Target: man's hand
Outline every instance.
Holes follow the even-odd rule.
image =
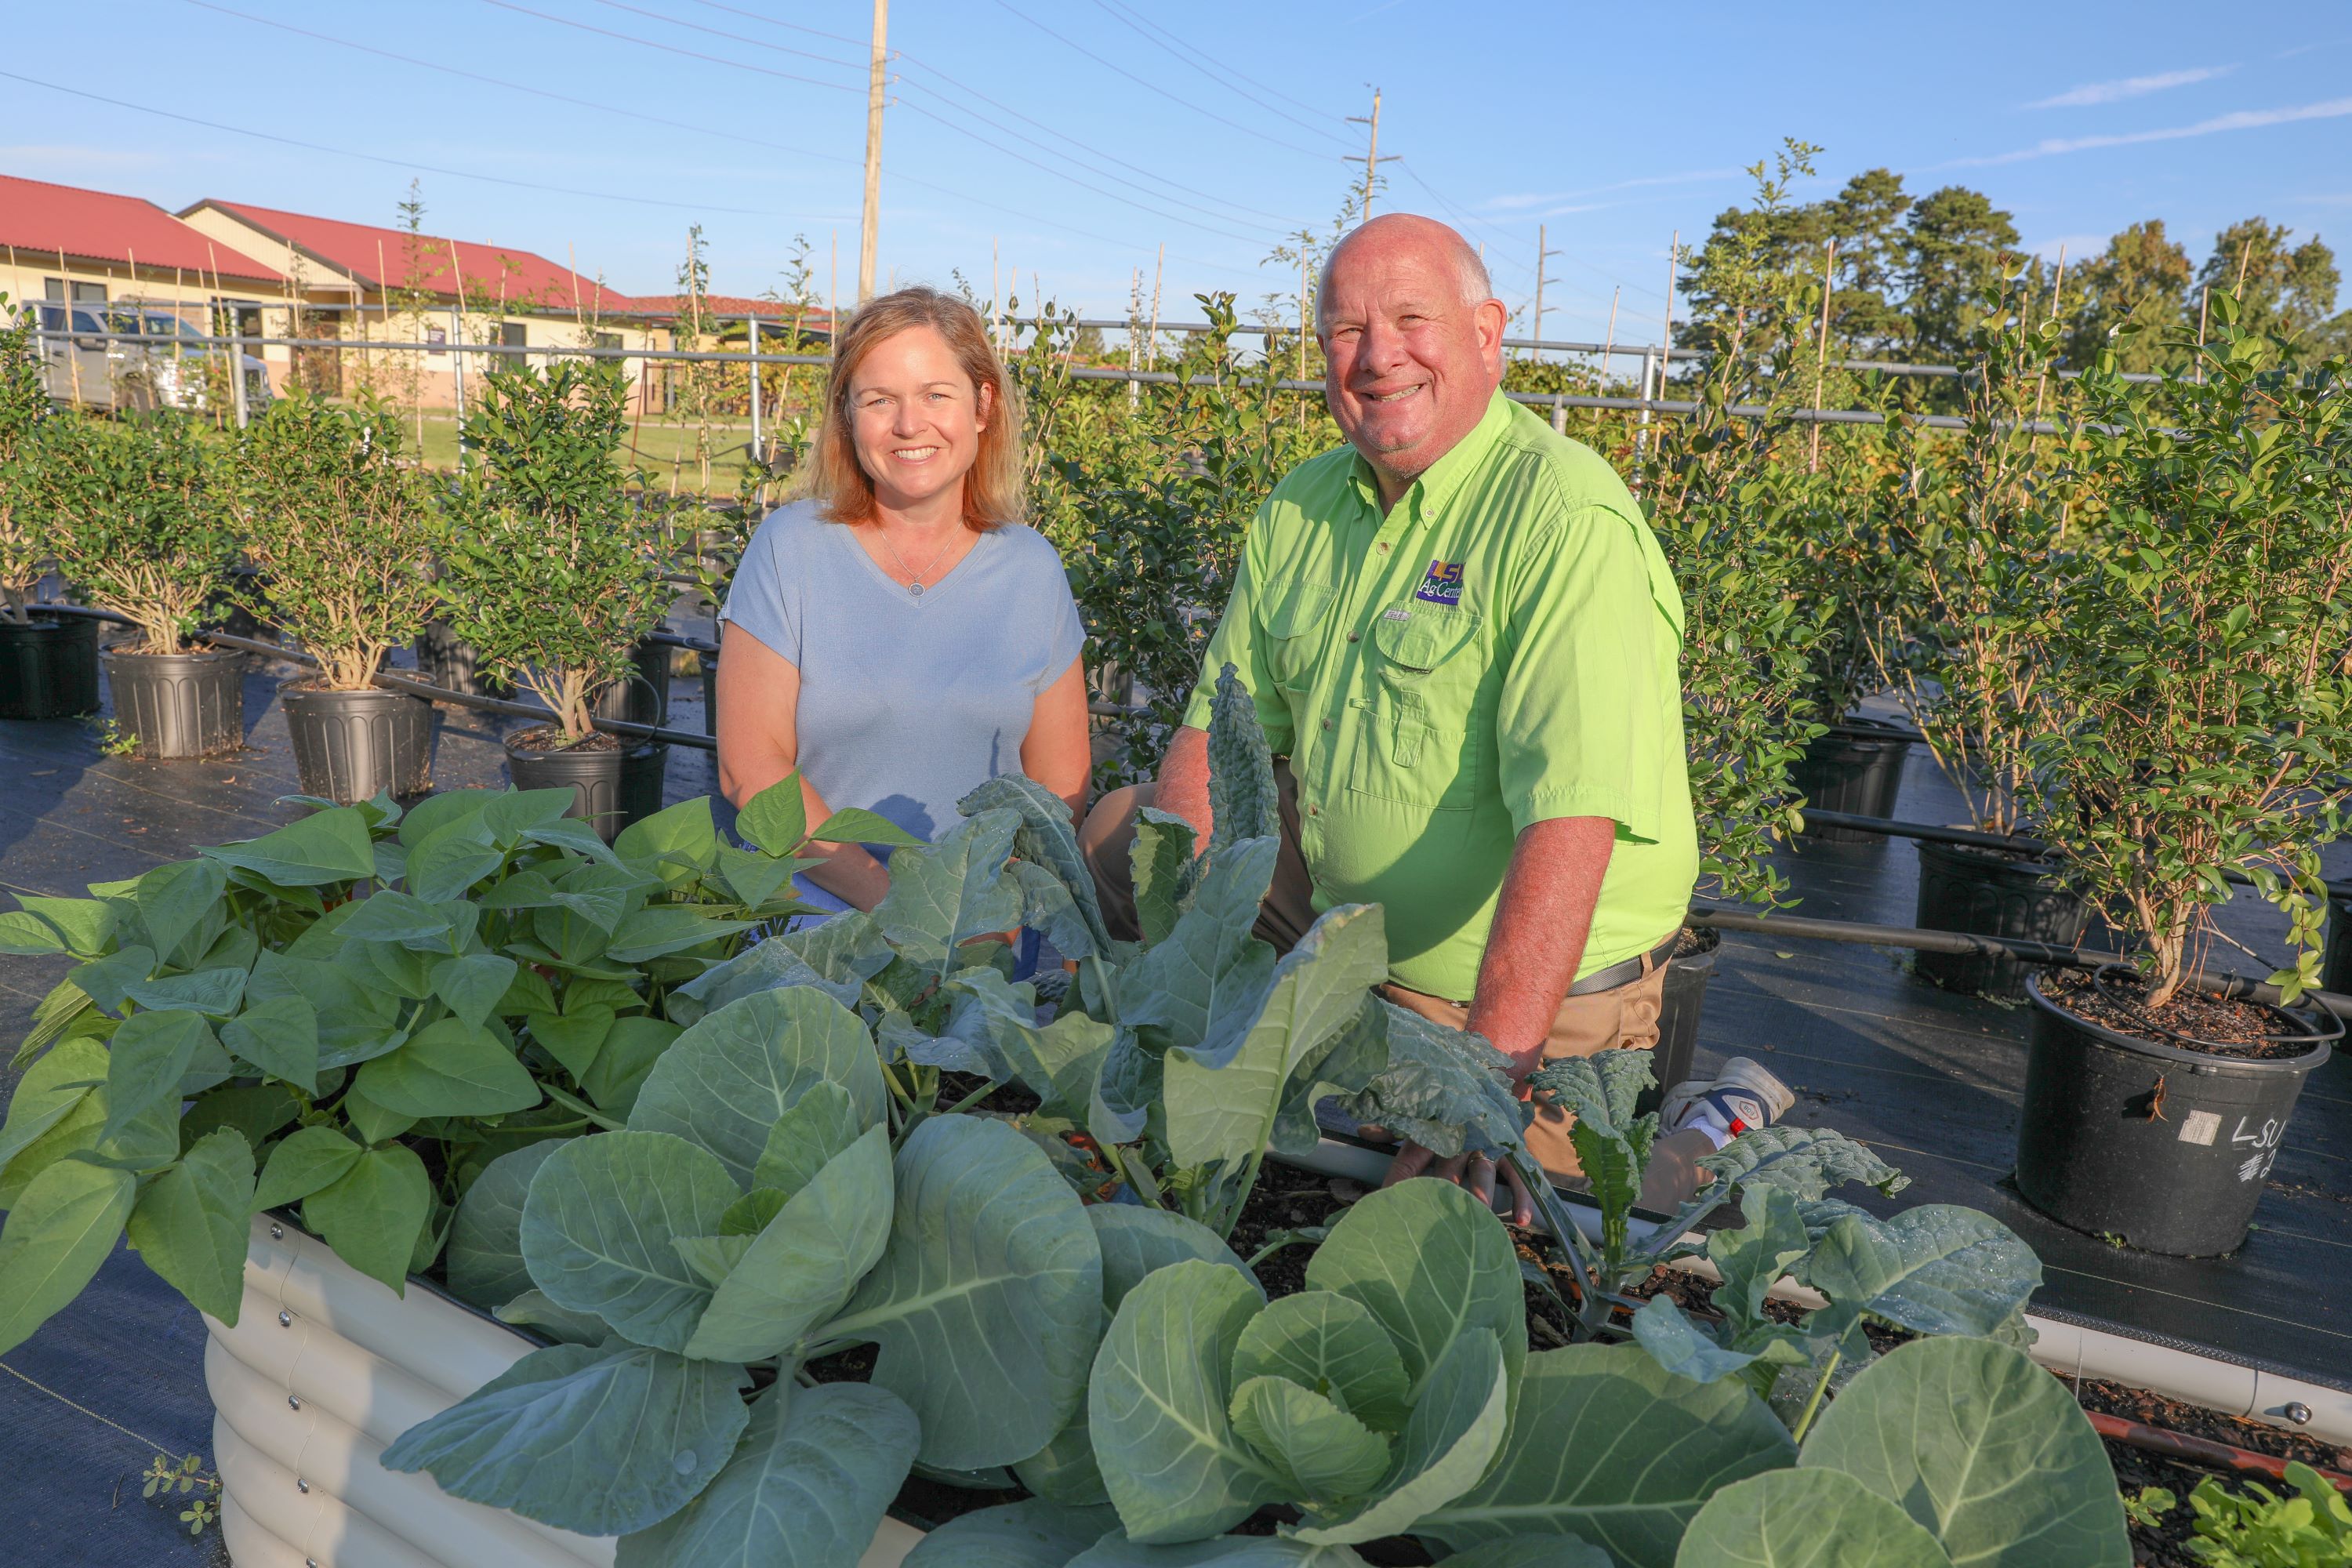
[[[1403,1142],[1381,1184],[1384,1188],[1425,1173],[1464,1185],[1480,1201],[1491,1206],[1496,1190],[1496,1162],[1486,1155],[1475,1153],[1443,1158],[1416,1142]],[[1507,1165],[1502,1168],[1511,1196],[1510,1224],[1523,1227],[1532,1225],[1535,1212],[1532,1199],[1516,1168]]]

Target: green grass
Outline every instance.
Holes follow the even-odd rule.
[[[697,429],[676,422],[649,417],[638,423],[623,452],[624,460],[646,468],[653,488],[713,495],[722,498],[734,496],[750,432],[748,419],[715,423],[710,429],[710,481],[706,493],[694,456]],[[423,459],[428,469],[454,470],[457,458],[457,421],[447,413],[427,412],[423,418]],[[404,425],[413,441],[416,426],[413,415]]]

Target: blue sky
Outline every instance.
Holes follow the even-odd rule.
[[[1195,319],[1194,290],[1233,289],[1249,307],[1296,284],[1265,257],[1291,229],[1327,226],[1361,174],[1362,116],[1380,86],[1386,189],[1375,205],[1442,216],[1484,244],[1500,292],[1516,307],[1532,292],[1538,223],[1553,245],[1546,335],[1598,338],[1622,284],[1620,338],[1656,337],[1670,234],[1698,237],[1784,135],[1822,144],[1816,196],[1863,168],[1895,167],[1916,194],[1962,182],[2012,212],[2026,245],[2078,257],[2131,221],[2161,216],[2200,262],[2218,227],[2257,213],[2352,251],[2352,6],[2275,0],[2232,14],[2156,1],[1921,7],[1684,4],[1675,8],[1433,0],[896,0],[894,93],[885,134],[880,264],[887,279],[989,283],[992,258],[1088,313],[1123,315],[1132,273],[1166,247],[1163,316]],[[387,223],[413,173],[422,179],[431,230],[567,256],[627,291],[667,292],[690,222],[703,223],[719,291],[753,294],[777,283],[794,234],[812,239],[822,293],[836,234],[842,289],[854,289],[864,127],[865,0],[142,0],[12,8],[3,72],[316,146],[313,151],[0,79],[0,172],[135,194],[175,209],[207,195]]]

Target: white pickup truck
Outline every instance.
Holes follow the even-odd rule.
[[[142,412],[159,408],[201,410],[209,406],[207,363],[219,364],[229,350],[202,342],[202,331],[171,310],[131,302],[65,304],[37,301],[46,389],[57,404],[124,412]],[[265,361],[250,353],[240,354],[249,410],[264,407],[272,396]],[[137,334],[151,341],[123,341],[109,334]]]

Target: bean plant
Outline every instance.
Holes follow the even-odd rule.
[[[2237,300],[2216,291],[2211,337],[2155,400],[2119,380],[2110,353],[2084,379],[2082,413],[2067,421],[2081,468],[2102,500],[2096,538],[2055,557],[2049,595],[2051,632],[2023,795],[2038,832],[2062,854],[2073,886],[2146,943],[2144,1005],[2159,1008],[2188,981],[2193,947],[2231,890],[2224,873],[2242,872],[2288,917],[2292,962],[2271,977],[2292,997],[2317,983],[2325,898],[2319,848],[2341,834],[2352,785],[2352,432],[2347,432],[2344,361],[2296,368],[2279,342],[2240,330]]]
[[[444,525],[419,475],[403,462],[401,425],[396,410],[370,395],[348,410],[296,389],[246,429],[224,474],[223,492],[245,553],[266,581],[240,595],[250,608],[274,621],[319,660],[326,689],[351,691],[369,688],[390,649],[407,645],[424,626],[438,600],[432,572]]]
[[[475,647],[480,665],[499,679],[531,690],[552,710],[567,745],[591,733],[591,704],[600,689],[628,675],[633,645],[658,624],[668,605],[665,514],[635,502],[624,489],[617,457],[624,437],[628,389],[618,371],[600,363],[566,360],[546,368],[498,371],[486,377],[478,406],[466,416],[461,437],[471,465],[448,503],[454,519],[442,559],[445,614],[456,637]]]

